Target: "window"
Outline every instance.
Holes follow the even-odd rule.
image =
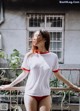
[[[0,1],[0,24],[4,21],[3,12],[3,4],[1,0]]]
[[[48,30],[46,31],[50,32],[50,51],[51,51],[57,54],[60,62],[63,62],[63,40],[64,36],[63,38],[64,32],[64,16],[62,15],[30,15],[32,14],[28,15],[27,20],[27,29],[29,33],[29,50],[31,47],[31,36],[34,31],[42,29],[40,30]]]

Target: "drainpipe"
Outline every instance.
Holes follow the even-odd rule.
[[[1,14],[0,23],[1,25],[4,21],[4,17],[3,10],[3,4],[1,0],[0,4],[1,6],[0,12]]]

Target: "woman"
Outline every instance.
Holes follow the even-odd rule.
[[[50,91],[49,82],[50,78],[52,74],[53,71],[54,73],[54,74],[58,79],[62,81],[66,84],[71,88],[75,90],[76,91],[80,91],[80,88],[79,88],[71,83],[71,82],[67,80],[60,74],[59,69],[58,60],[57,55],[51,52],[49,52],[50,38],[49,33],[47,31],[43,31],[39,30],[41,31],[37,31],[33,34],[32,41],[32,47],[31,51],[26,54],[23,62],[21,67],[23,71],[11,84],[2,86],[1,85],[0,89],[8,89],[15,85],[21,81],[28,75],[28,78],[27,83],[25,89],[24,101],[25,105],[27,111],[50,111],[51,105]]]

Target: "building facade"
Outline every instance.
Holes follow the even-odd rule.
[[[0,20],[0,44],[1,50],[3,50],[8,54],[9,54],[14,50],[12,49],[16,49],[20,51],[20,53],[24,55],[25,53],[29,51],[31,44],[31,35],[34,31],[39,30],[46,30],[50,32],[51,41],[50,42],[50,51],[51,51],[57,54],[59,59],[59,63],[60,63],[62,68],[66,67],[69,68],[71,67],[80,68],[80,7],[79,9],[80,4],[78,3],[64,3],[64,2],[60,0],[60,1],[57,0],[58,3],[54,2],[49,3],[49,0],[48,2],[40,0],[39,3],[35,0],[27,1],[29,2],[15,0],[4,0],[4,3],[0,2]]]

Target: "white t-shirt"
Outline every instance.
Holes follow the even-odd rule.
[[[35,53],[31,55],[30,54],[29,58],[27,53],[22,64],[22,67],[20,67],[24,70],[29,71],[29,74],[25,89],[25,94],[35,96],[41,96],[50,95],[50,85],[49,87],[50,78],[53,72],[57,72],[59,70],[58,59],[57,55],[51,52],[46,53],[42,54]]]

